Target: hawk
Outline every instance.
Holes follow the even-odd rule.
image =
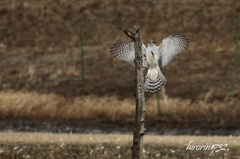
[[[146,92],[154,92],[160,89],[165,85],[167,81],[165,77],[162,73],[159,67],[163,67],[170,63],[175,56],[184,50],[188,47],[189,39],[184,36],[180,35],[176,35],[170,34],[164,38],[160,46],[156,46],[156,44],[154,40],[149,41],[147,49],[143,43],[142,44],[142,64],[143,68],[148,68],[148,71],[146,77],[144,86]],[[118,44],[114,44],[110,49],[111,54],[115,57],[128,62],[132,65],[135,66],[134,62],[135,58],[134,43],[132,42],[122,42]]]

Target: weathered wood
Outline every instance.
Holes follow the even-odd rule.
[[[134,26],[135,30],[135,34],[126,29],[124,29],[124,33],[132,39],[133,39],[134,43],[135,51],[135,88],[136,108],[135,117],[134,132],[133,136],[132,155],[132,159],[142,159],[143,142],[143,138],[145,129],[144,127],[145,119],[145,103],[144,84],[144,77],[142,63],[142,49],[141,34],[141,30],[139,26]]]
[[[135,36],[135,34],[130,31],[129,30],[125,28],[123,31],[124,31],[124,33],[134,41],[136,41]]]

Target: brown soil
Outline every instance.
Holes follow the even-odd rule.
[[[227,1],[219,0],[215,1],[205,0],[200,2],[178,1],[146,1],[139,3],[127,0],[119,1],[49,1],[10,0],[0,2],[0,64],[1,72],[0,76],[1,106],[1,118],[54,119],[59,120],[65,112],[64,119],[74,118],[78,119],[94,118],[94,113],[87,117],[83,115],[77,115],[82,109],[75,111],[76,105],[89,105],[88,110],[99,102],[103,106],[113,106],[122,102],[134,105],[132,95],[134,88],[134,68],[127,63],[114,58],[109,55],[109,48],[116,42],[130,40],[123,34],[122,29],[126,27],[130,29],[136,24],[142,26],[142,40],[145,44],[151,39],[157,40],[158,45],[168,33],[179,33],[187,36],[190,40],[190,45],[188,49],[179,55],[167,66],[161,69],[167,79],[166,92],[163,98],[171,100],[164,109],[170,111],[162,113],[165,117],[191,119],[195,117],[215,121],[229,120],[233,122],[237,121],[239,114],[240,85],[239,84],[240,74],[239,59],[236,68],[235,87],[233,93],[233,98],[229,98],[230,88],[232,82],[233,57],[236,41],[237,16],[236,8],[240,5],[239,1]],[[82,23],[85,58],[85,67],[87,102],[82,100],[80,48],[79,42],[80,18]],[[99,111],[102,107],[97,107],[96,118],[112,118],[112,111],[118,113],[117,109],[107,112]],[[124,111],[117,117],[123,118],[131,116],[132,111],[122,110]],[[147,101],[155,104],[155,94],[147,93]],[[152,105],[151,114],[155,116],[156,108]],[[23,106],[27,111],[20,109],[19,105]],[[69,111],[69,105],[74,105]],[[38,109],[45,105],[44,109]],[[186,114],[185,110],[191,110]],[[177,117],[172,114],[178,113]],[[50,109],[56,111],[48,111]]]

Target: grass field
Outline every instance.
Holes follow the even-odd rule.
[[[122,41],[129,41],[122,31],[125,28],[132,29],[135,24],[142,26],[142,42],[146,44],[149,40],[154,39],[159,45],[164,37],[171,33],[178,33],[187,36],[190,40],[190,45],[187,50],[180,54],[167,66],[161,69],[168,81],[165,87],[165,92],[161,92],[161,116],[157,116],[157,102],[155,94],[146,93],[146,121],[163,121],[167,123],[172,123],[171,127],[183,127],[187,125],[198,127],[203,124],[209,129],[238,129],[240,124],[240,79],[239,52],[236,48],[239,1],[212,0],[195,1],[181,0],[142,1],[138,3],[132,0],[102,1],[46,0],[33,1],[29,0],[1,0],[0,6],[0,120],[55,120],[59,121],[68,120],[97,120],[101,119],[120,120],[133,119],[135,107],[134,99],[132,95],[134,91],[134,68],[127,63],[114,58],[110,56],[109,49],[113,44]],[[128,158],[131,153],[129,149],[132,137],[127,135],[69,135],[0,133],[0,158],[44,158],[77,158],[81,157],[90,158]],[[234,141],[239,141],[239,137],[226,137],[150,136],[145,137],[145,155],[152,158],[239,158],[239,145]],[[229,150],[225,152],[214,153],[210,155],[210,151],[186,151],[186,146],[192,139],[196,144],[215,143],[229,144]],[[86,96],[83,95],[81,83],[80,38],[80,18],[83,24],[83,48],[85,55]],[[235,83],[233,90],[229,88]],[[237,52],[237,57],[232,56]],[[92,138],[94,142],[87,140]],[[233,60],[237,61],[235,66]]]
[[[107,135],[97,134],[80,135],[72,134],[64,134],[20,133],[11,133],[0,133],[0,158],[8,159],[27,158],[56,158],[61,159],[74,158],[93,159],[97,158],[101,159],[116,158],[131,158],[131,149],[130,151],[132,137],[131,135],[111,134]],[[190,158],[207,159],[205,158],[214,159],[240,159],[240,137],[234,137],[230,136],[228,137],[206,136],[164,136],[148,135],[144,137],[144,149],[143,153],[145,157],[143,158],[186,159]],[[216,152],[220,148],[209,150],[189,150],[190,146],[202,145],[213,145],[216,144],[229,144],[223,148],[227,149]]]
[[[135,110],[135,104],[133,98],[120,99],[116,97],[104,96],[106,97],[90,96],[82,98],[81,97],[70,100],[58,95],[52,94],[40,94],[36,92],[27,93],[19,92],[2,92],[0,95],[0,119],[17,120],[23,119],[26,120],[57,120],[61,121],[68,120],[92,120],[96,119],[119,120],[126,120],[133,119],[133,115]],[[159,120],[165,123],[169,123],[170,128],[179,127],[177,124],[185,125],[187,128],[192,126],[197,127],[196,123],[201,123],[206,128],[212,129],[225,128],[239,128],[239,115],[240,109],[237,105],[239,101],[230,101],[228,104],[217,101],[207,104],[202,101],[192,104],[191,100],[170,98],[161,101],[161,109],[162,117],[157,116],[156,100],[153,96],[147,100],[146,117],[147,122],[153,120],[157,124]]]
[[[236,10],[239,5],[239,1],[204,1],[197,5],[193,2],[185,1],[146,1],[136,6],[134,1],[103,1],[99,2],[89,1],[83,1],[79,2],[62,0],[58,2],[48,1],[22,1],[13,0],[9,1],[2,1],[0,7],[1,24],[0,31],[0,66],[1,70],[0,77],[0,119],[43,119],[58,120],[104,118],[131,118],[134,110],[134,101],[132,94],[134,90],[133,75],[134,69],[128,63],[115,59],[109,55],[109,48],[118,41],[128,41],[127,37],[123,34],[122,29],[126,27],[131,29],[133,25],[138,24],[142,27],[143,42],[146,44],[148,40],[155,39],[159,45],[161,41],[168,33],[178,33],[186,35],[190,40],[190,47],[174,59],[167,67],[162,70],[168,81],[161,103],[162,111],[162,116],[169,118],[190,119],[194,118],[215,121],[219,123],[232,123],[236,126],[240,116],[239,104],[240,84],[239,86],[240,69],[236,66],[236,82],[232,98],[229,98],[230,90],[229,88],[232,84],[232,63],[236,40],[237,14]],[[83,98],[81,83],[79,33],[79,21],[81,17],[83,24],[83,34],[85,57],[86,92],[88,96]],[[155,94],[147,93],[147,118],[152,119],[157,118]]]

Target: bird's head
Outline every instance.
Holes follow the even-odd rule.
[[[148,46],[156,46],[156,42],[154,40],[150,40],[148,44]]]

